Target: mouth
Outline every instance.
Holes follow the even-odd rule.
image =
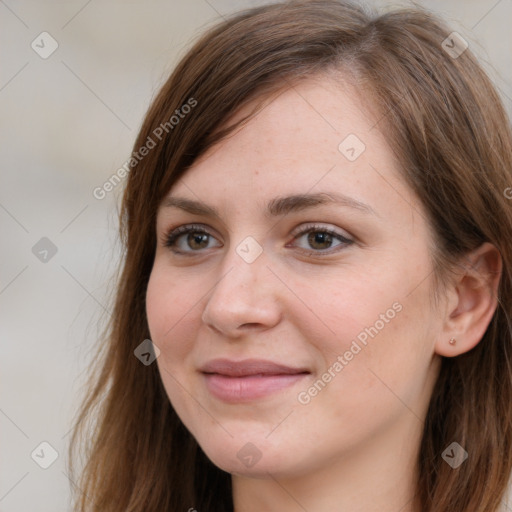
[[[270,361],[255,359],[248,359],[241,361],[235,361],[224,359],[216,359],[205,364],[200,370],[204,377],[207,389],[212,395],[222,401],[229,403],[235,403],[248,402],[269,396],[292,386],[311,373],[308,369],[301,367],[292,367]]]

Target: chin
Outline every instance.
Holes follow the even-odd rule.
[[[210,442],[202,443],[201,447],[211,462],[224,471],[231,474],[255,478],[269,478],[269,473],[272,475],[297,473],[301,461],[295,460],[290,460],[290,454],[297,453],[297,450],[279,445],[273,445],[264,438],[254,438],[254,441],[248,441],[246,435],[241,442],[237,437],[230,439],[229,444],[215,445]]]

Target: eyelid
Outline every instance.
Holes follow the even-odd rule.
[[[295,237],[303,234],[306,232],[314,230],[323,231],[329,232],[335,235],[346,239],[347,240],[353,240],[352,236],[347,232],[345,230],[339,231],[342,228],[333,228],[325,224],[312,222],[311,223],[302,224],[292,231],[291,235]]]
[[[187,253],[193,253],[194,251],[185,251],[175,250],[171,248],[176,247],[175,242],[176,244],[177,239],[182,236],[191,232],[198,232],[206,234],[213,238],[217,240],[217,236],[214,234],[214,230],[202,224],[193,223],[191,224],[183,224],[165,231],[161,240],[163,246],[173,250],[173,252],[182,254]],[[172,237],[173,246],[171,246],[170,242]],[[196,251],[198,253],[204,251]]]
[[[330,234],[340,242],[340,244],[326,250],[310,250],[298,247],[301,251],[310,255],[326,256],[339,251],[338,247],[343,246],[347,247],[356,241],[352,236],[345,231],[341,233],[338,231],[340,228],[335,229],[315,222],[300,225],[289,234],[293,237],[292,242],[307,233],[316,231]],[[166,247],[176,254],[193,255],[199,255],[205,252],[204,250],[194,251],[183,251],[176,248],[176,241],[183,235],[195,232],[206,234],[218,241],[217,236],[212,233],[213,229],[202,224],[184,224],[170,229],[165,232],[161,241],[162,245]],[[288,243],[285,247],[289,247]]]
[[[336,229],[316,223],[302,225],[294,231],[292,243],[299,238],[310,232],[318,232],[327,233],[339,242],[339,244],[324,250],[316,250],[297,247],[300,251],[308,256],[314,257],[325,258],[332,255],[337,254],[344,248],[347,248],[357,241],[345,231],[341,233]],[[285,247],[289,247],[288,243]]]

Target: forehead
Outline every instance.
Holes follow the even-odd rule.
[[[200,167],[202,162],[208,159],[210,165],[218,160],[233,159],[243,154],[251,153],[252,157],[257,159],[254,163],[302,161],[335,162],[344,154],[340,145],[345,139],[357,143],[357,153],[371,145],[376,151],[380,148],[386,149],[386,142],[376,127],[376,123],[368,108],[354,87],[345,81],[341,82],[326,76],[315,76],[283,87],[273,94],[260,99],[254,100],[241,108],[218,129],[234,124],[252,111],[257,101],[261,103],[260,110],[245,124],[228,137],[217,144],[195,162],[192,168]],[[246,161],[245,166],[251,163]]]
[[[402,209],[400,215],[410,211],[411,202],[416,202],[398,170],[397,162],[383,135],[377,128],[377,123],[357,91],[345,83],[336,83],[331,79],[324,77],[301,81],[264,100],[261,110],[245,124],[202,155],[171,189],[170,195],[199,200],[222,209],[260,207],[276,196],[322,192],[339,192],[371,205],[377,211],[382,208]],[[254,104],[250,103],[237,112],[226,124],[235,123],[253,110]]]

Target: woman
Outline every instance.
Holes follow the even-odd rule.
[[[307,510],[479,512],[500,510],[512,468],[512,372],[511,315],[512,215],[505,191],[512,181],[512,139],[510,124],[494,88],[462,38],[423,10],[401,10],[378,16],[350,3],[325,0],[269,5],[238,14],[207,32],[181,61],[150,108],[136,142],[123,201],[121,232],[126,250],[113,318],[94,384],[79,414],[72,448],[95,427],[77,497],[76,511],[292,511]]]

